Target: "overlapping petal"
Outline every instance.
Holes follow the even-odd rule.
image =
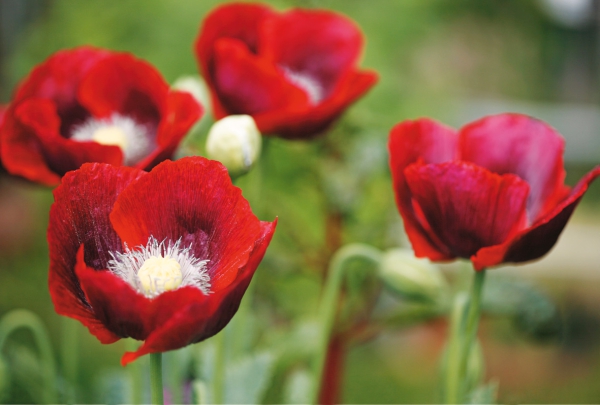
[[[149,173],[131,168],[118,168],[104,164],[84,165],[80,170],[67,174],[56,191],[48,235],[51,255],[50,278],[51,295],[59,313],[79,319],[105,344],[122,337],[132,337],[146,342],[137,352],[126,354],[121,361],[125,364],[144,354],[175,349],[208,338],[222,329],[236,312],[240,301],[272,237],[276,223],[260,222],[254,215],[239,189],[232,185],[225,168],[219,163],[198,157],[162,163]],[[154,297],[145,296],[120,276],[109,270],[108,261],[116,254],[139,245],[145,245],[150,237],[160,240],[176,241],[180,239],[185,247],[191,246],[194,257],[209,260],[207,268],[211,285],[209,295],[192,285],[161,293]]]
[[[63,179],[61,185],[54,190],[55,203],[51,206],[48,233],[50,257],[49,283],[51,296],[57,313],[78,319],[95,335],[104,343],[116,340],[117,335],[104,327],[95,314],[94,310],[86,299],[75,272],[78,252],[83,248],[80,253],[85,259],[86,265],[96,270],[106,269],[108,261],[111,257],[109,252],[121,251],[122,241],[112,228],[108,217],[118,195],[125,187],[146,173],[137,169],[95,164],[87,164],[77,171],[68,173]]]
[[[425,221],[419,221],[405,176],[404,169],[410,165],[418,161],[425,163],[441,163],[456,159],[456,150],[458,139],[456,132],[452,129],[428,119],[422,119],[415,121],[406,121],[395,126],[391,131],[389,140],[390,164],[393,184],[397,205],[404,220],[405,229],[417,255],[421,257],[428,257],[434,260],[446,260],[454,257],[446,245],[440,242],[434,233],[427,230]]]
[[[390,164],[398,208],[404,220],[405,228],[417,256],[438,260],[447,260],[459,257],[471,259],[476,270],[511,262],[517,263],[536,259],[547,253],[552,247],[590,183],[600,174],[600,167],[594,169],[583,178],[573,190],[563,184],[565,174],[562,157],[564,142],[558,133],[546,124],[527,116],[518,114],[499,114],[470,123],[457,132],[430,120],[405,121],[392,129],[389,142]]]
[[[201,70],[210,88],[215,114],[218,119],[230,114],[248,114],[253,116],[261,132],[290,139],[309,138],[319,135],[351,104],[364,94],[378,79],[374,72],[357,71],[356,65],[363,45],[363,38],[358,28],[347,18],[328,11],[294,9],[280,14],[262,5],[241,3],[234,3],[216,8],[205,20],[195,45],[196,53]]]
[[[528,184],[517,176],[509,174],[499,175],[478,166],[464,162],[449,162],[440,164],[413,164],[405,170],[406,178],[414,203],[423,214],[423,220],[427,221],[428,227],[455,257],[471,257],[483,246],[491,246],[502,242],[516,233],[518,229],[522,228],[526,220],[525,206],[529,189]]]
[[[463,160],[470,161],[497,173],[514,173],[526,181],[530,187],[530,193],[528,201],[528,212],[532,223],[550,210],[569,193],[569,189],[564,185],[565,173],[563,160],[564,140],[555,130],[545,123],[529,116],[517,114],[501,114],[480,119],[463,127],[460,133],[460,155]]]
[[[0,126],[0,153],[7,170],[13,174],[48,185],[55,185],[66,172],[79,168],[84,162],[101,162],[119,165],[124,163],[143,169],[149,169],[163,160],[171,157],[182,138],[201,115],[203,110],[188,93],[171,92],[166,82],[152,66],[125,53],[119,53],[88,47],[82,47],[58,52],[36,67],[18,88],[6,114],[5,123]],[[147,144],[141,157],[134,162],[124,161],[125,152],[118,146],[99,143],[92,139],[81,139],[74,137],[75,133],[93,121],[107,120],[115,116],[122,117],[143,128],[142,133],[134,136],[148,138],[147,142],[130,142],[131,147],[141,144]]]

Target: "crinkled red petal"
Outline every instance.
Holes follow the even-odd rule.
[[[172,316],[187,306],[205,302],[210,298],[195,287],[185,287],[172,291],[165,292],[152,299],[145,296],[138,292],[129,284],[118,276],[107,270],[95,270],[82,263],[77,264],[77,275],[81,288],[97,319],[110,331],[121,338],[130,337],[139,340],[145,340],[157,329],[161,327],[170,320]]]
[[[55,201],[50,210],[49,226],[47,235],[50,255],[49,283],[50,293],[57,313],[80,320],[94,334],[104,343],[116,340],[115,335],[100,327],[97,316],[84,295],[75,272],[78,251],[83,244],[84,248],[80,254],[85,256],[85,264],[95,269],[104,269],[111,257],[109,252],[120,251],[122,243],[109,222],[109,214],[119,193],[130,183],[146,173],[139,170],[125,167],[116,167],[104,164],[85,164],[80,170],[67,173],[63,178],[61,185],[54,190]]]
[[[251,53],[240,40],[223,38],[216,43],[214,56],[215,62],[214,85],[219,96],[221,102],[228,114],[248,114],[252,115],[267,111],[277,110],[285,114],[289,111],[304,109],[308,106],[308,98],[305,92],[288,81],[284,76],[282,71],[270,62]],[[258,124],[260,131],[269,132],[269,128],[262,128]]]
[[[214,63],[215,44],[219,38],[230,38],[237,39],[243,42],[250,52],[256,53],[258,45],[259,27],[264,19],[273,14],[269,7],[257,4],[233,3],[217,7],[203,21],[201,30],[195,42],[195,51],[201,71],[210,88],[213,105],[213,110],[217,119],[227,115],[227,109],[221,105],[220,96],[215,92],[214,77],[216,70]]]
[[[167,159],[171,159],[181,141],[191,128],[201,118],[203,111],[202,107],[198,104],[191,94],[186,92],[172,91],[167,95],[165,111],[162,116],[157,132],[157,149],[147,157],[138,163],[136,166],[145,170],[150,170],[159,163]]]
[[[570,195],[553,208],[548,214],[530,227],[522,231],[502,244],[482,249],[471,259],[476,270],[480,270],[503,263],[518,263],[532,260],[542,257],[553,247],[574,210],[585,193],[590,183],[600,175],[600,165],[584,176],[574,188]]]
[[[132,118],[138,122],[158,125],[163,112],[169,87],[160,74],[152,65],[129,54],[121,53],[115,53],[93,66],[81,83],[78,94],[79,101],[96,117],[107,117],[114,113],[118,113]]]
[[[260,28],[259,54],[277,65],[309,77],[316,81],[322,88],[323,93],[328,96],[343,76],[354,68],[363,46],[363,40],[361,32],[352,21],[331,11],[294,9],[288,12],[274,15],[264,20]]]
[[[226,168],[218,162],[199,157],[189,157],[173,162],[165,162],[155,167],[148,175],[131,185],[121,193],[111,214],[111,222],[122,240],[130,246],[146,245],[151,235],[159,241],[166,240],[174,242],[182,238],[182,246],[191,246],[194,256],[203,260],[208,259],[207,269],[211,279],[211,291],[216,292],[230,284],[237,277],[239,269],[243,268],[246,264],[255,242],[260,236],[260,222],[253,214],[247,201],[242,197],[240,189],[232,185]]]
[[[406,181],[414,202],[418,205],[432,230],[455,256],[469,258],[483,247],[499,244],[508,239],[525,226],[526,220],[526,203],[529,190],[528,184],[513,174],[498,175],[483,168],[467,162],[448,162],[439,164],[414,164],[405,169]]]
[[[471,123],[460,130],[460,147],[461,159],[472,162],[499,174],[514,173],[529,184],[530,190],[527,209],[530,222],[533,223],[546,214],[568,195],[569,189],[563,185],[565,176],[563,160],[564,140],[555,130],[545,123],[528,116],[517,114],[501,114],[486,117]]]
[[[448,260],[456,257],[447,247],[439,241],[434,233],[425,228],[414,209],[411,193],[405,177],[405,169],[410,165],[418,161],[425,163],[438,163],[450,161],[456,158],[458,137],[454,130],[429,119],[421,119],[414,121],[405,121],[395,126],[390,133],[388,148],[390,156],[390,166],[397,205],[404,222],[405,229],[416,255],[420,257],[427,257],[432,260]]]
[[[122,358],[121,363],[125,365],[139,357],[145,354],[173,350],[197,342],[201,341],[214,335],[227,325],[236,312],[255,271],[263,257],[273,235],[277,221],[271,222],[261,222],[260,237],[255,241],[248,260],[235,279],[225,287],[208,295],[206,301],[192,301],[173,310],[170,319],[152,331],[142,346],[135,352],[127,352]]]

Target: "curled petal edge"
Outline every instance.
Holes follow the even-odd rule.
[[[537,259],[546,254],[553,247],[576,207],[592,182],[600,175],[600,166],[596,166],[593,170],[586,174],[573,189],[569,196],[560,203],[544,217],[530,227],[522,231],[504,243],[480,249],[471,259],[476,272],[486,268],[506,263],[518,263]]]

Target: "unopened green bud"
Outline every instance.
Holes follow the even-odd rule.
[[[248,172],[260,156],[261,146],[261,135],[252,117],[248,115],[230,115],[216,122],[210,129],[206,143],[206,150],[207,156],[211,159],[220,161],[228,170],[231,177],[237,177]]]
[[[384,253],[380,268],[380,275],[386,286],[405,297],[410,299],[435,303],[440,301],[446,294],[447,284],[440,272],[429,260],[416,258],[411,250],[407,249],[393,249]]]

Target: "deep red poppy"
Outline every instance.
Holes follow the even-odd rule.
[[[149,169],[163,160],[171,157],[182,138],[202,114],[202,109],[189,93],[172,91],[156,69],[146,62],[138,59],[127,53],[120,53],[88,47],[57,52],[35,68],[17,89],[0,128],[0,144],[2,161],[9,172],[43,184],[55,185],[66,172],[76,169],[86,162],[100,162]]]
[[[404,221],[405,229],[417,256],[437,261],[453,259],[457,257],[470,258],[476,270],[510,262],[516,263],[540,258],[552,248],[575,208],[591,183],[600,173],[600,165],[590,172],[572,189],[564,185],[565,172],[563,162],[564,141],[558,133],[545,123],[525,115],[513,114],[500,114],[475,121],[457,131],[428,119],[401,122],[391,130],[389,142],[390,164],[397,204]]]
[[[277,222],[259,222],[238,187],[233,186],[225,167],[218,162],[199,157],[189,157],[174,162],[165,161],[148,173],[139,169],[105,164],[85,164],[78,170],[67,173],[54,191],[55,201],[51,208],[48,235],[50,258],[49,285],[56,312],[79,320],[103,343],[112,343],[120,338],[131,337],[145,342],[136,352],[126,353],[121,360],[124,365],[145,354],[176,349],[209,338],[221,330],[236,312],[243,295],[272,237]]]
[[[207,16],[195,44],[196,53],[201,71],[210,89],[215,116],[219,119],[229,114],[245,114],[252,115],[262,133],[278,135],[284,138],[311,138],[322,132],[350,105],[374,85],[377,80],[376,72],[358,71],[357,64],[363,45],[363,38],[359,29],[347,18],[331,11],[294,9],[280,14],[264,5],[243,3],[233,3],[218,7]]]

